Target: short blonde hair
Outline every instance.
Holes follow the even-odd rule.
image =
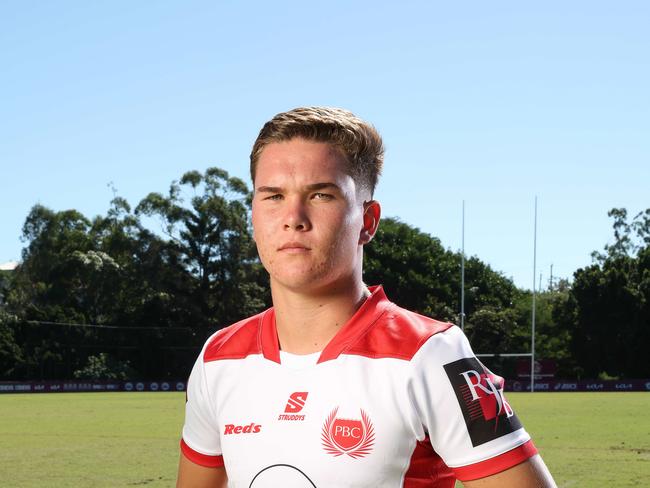
[[[303,138],[311,141],[328,143],[340,149],[349,162],[349,173],[356,183],[373,194],[383,165],[384,149],[381,137],[374,127],[347,110],[328,107],[300,107],[286,112],[280,113],[264,124],[253,146],[250,157],[250,166],[251,178],[254,184],[257,163],[264,148],[268,143],[287,141],[294,138]]]

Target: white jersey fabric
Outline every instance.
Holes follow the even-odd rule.
[[[217,332],[206,343],[190,374],[181,448],[187,459],[204,466],[225,466],[230,487],[276,488],[387,487],[453,487],[456,478],[466,481],[498,473],[531,457],[537,451],[503,395],[503,380],[491,373],[476,359],[462,331],[452,324],[439,322],[401,308],[388,301],[381,287],[373,287],[371,296],[321,353],[301,357],[279,351],[273,308]]]

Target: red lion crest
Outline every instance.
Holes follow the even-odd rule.
[[[360,408],[361,419],[353,419],[335,418],[339,408],[336,406],[327,418],[323,426],[321,439],[324,450],[335,457],[346,454],[354,459],[366,456],[372,449],[375,440],[373,424],[364,410]]]

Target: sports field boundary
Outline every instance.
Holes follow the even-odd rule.
[[[9,382],[4,382],[0,381],[0,393],[56,393],[101,392],[178,392],[185,391],[186,387],[186,380],[166,380],[152,380],[148,381],[140,380],[110,381],[78,380],[64,380]]]
[[[35,393],[90,392],[180,392],[186,390],[186,380],[165,380],[148,381],[140,380],[112,381],[69,380],[51,381],[0,382],[0,393]],[[616,380],[555,380],[535,381],[535,392],[650,392],[650,378],[644,379]],[[530,384],[528,380],[505,380],[505,391],[512,392],[530,392]]]

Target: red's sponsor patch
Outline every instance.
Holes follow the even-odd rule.
[[[503,394],[504,380],[500,377],[493,374],[476,358],[464,358],[445,365],[444,368],[455,393],[465,421],[473,446],[477,446],[485,443],[521,428],[521,424]]]
[[[250,424],[246,425],[225,424],[224,429],[224,435],[239,434],[253,434],[261,432],[261,425],[251,422]]]

